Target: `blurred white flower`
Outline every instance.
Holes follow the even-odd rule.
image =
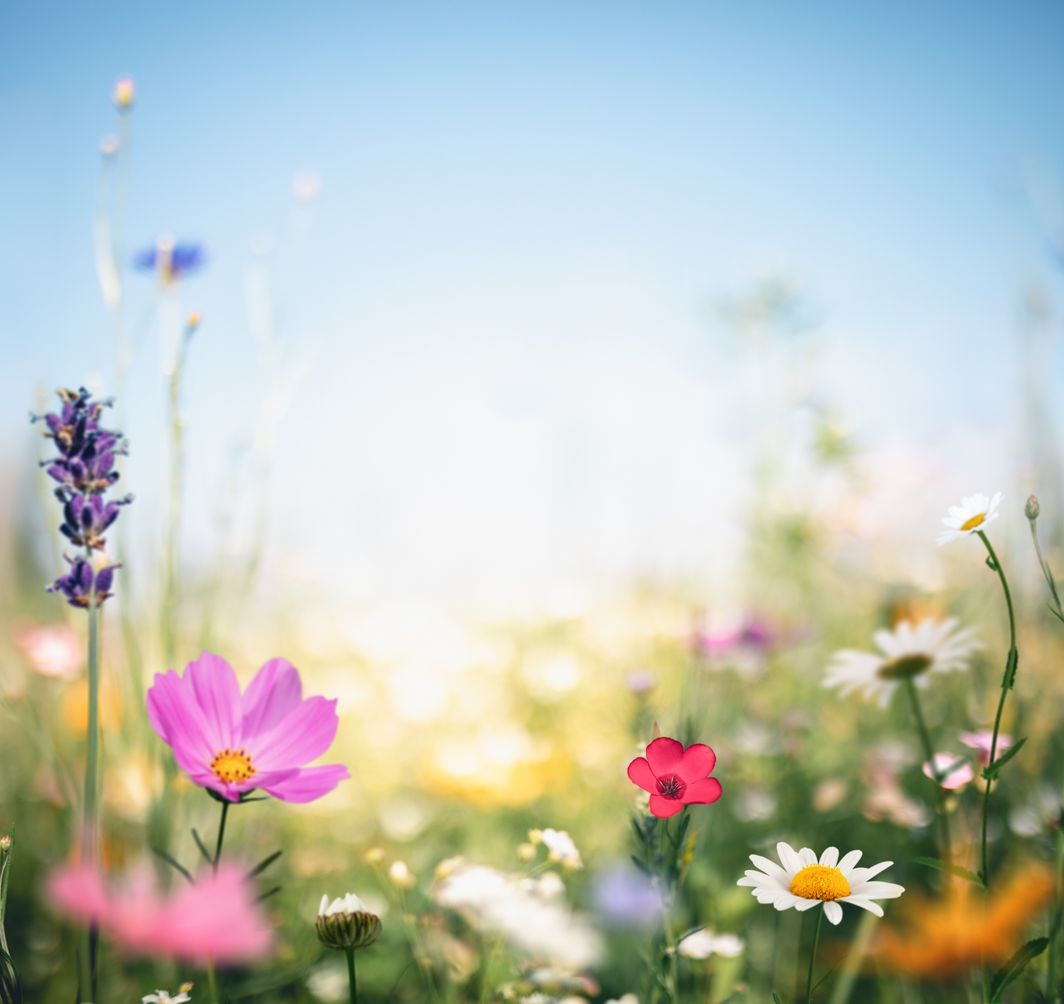
[[[549,861],[560,863],[566,868],[575,870],[582,868],[583,864],[580,853],[567,831],[547,828],[529,830],[529,839],[532,844],[537,844],[541,843],[546,847]]]
[[[191,998],[183,986],[176,995],[172,995],[164,990],[158,989],[153,993],[148,994],[142,997],[142,1004],[185,1004],[191,1000]],[[185,985],[191,990],[191,984]]]
[[[941,522],[948,528],[940,533],[936,541],[939,546],[959,538],[983,531],[990,522],[997,518],[997,508],[1002,498],[1002,493],[998,492],[991,498],[981,493],[963,498],[961,505],[949,507],[948,514]]]
[[[433,897],[439,905],[461,912],[473,926],[503,936],[515,949],[543,962],[573,970],[582,970],[592,966],[601,958],[603,947],[601,935],[582,918],[573,914],[557,894],[557,875],[552,889],[544,889],[540,883],[548,876],[542,876],[538,882],[519,876],[511,876],[486,866],[463,864],[452,867],[433,889]]]
[[[910,678],[918,687],[925,687],[931,674],[967,669],[969,656],[981,645],[970,628],[957,630],[957,622],[954,618],[938,622],[928,617],[915,626],[910,621],[902,621],[892,630],[880,630],[872,637],[881,653],[872,653],[847,650],[837,652],[827,670],[824,686],[837,688],[842,697],[855,692],[867,700],[875,701],[884,709],[899,685]]]
[[[29,626],[19,631],[15,637],[16,645],[37,672],[41,675],[69,680],[79,675],[84,664],[85,647],[78,634],[65,624]]]
[[[702,960],[714,955],[729,958],[734,958],[740,955],[744,949],[746,943],[736,935],[727,933],[716,935],[708,928],[700,928],[681,939],[677,947],[678,953],[688,958]]]
[[[390,866],[388,870],[388,876],[393,885],[400,889],[408,889],[414,886],[416,879],[404,861],[396,860]]]

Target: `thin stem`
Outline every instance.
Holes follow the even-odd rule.
[[[932,774],[932,779],[937,791],[937,808],[940,826],[942,859],[947,864],[952,863],[950,829],[948,820],[947,799],[935,761],[932,741],[922,711],[917,688],[912,678],[906,678],[905,688],[909,698],[917,728]]]
[[[99,755],[99,698],[100,680],[98,623],[99,613],[94,585],[89,595],[88,612],[88,673],[87,748],[81,832],[82,863],[87,867],[96,867],[99,845],[98,831]],[[79,960],[79,998],[82,1004],[92,1004],[95,995],[94,991],[97,941],[94,928],[90,926],[86,931]],[[87,556],[91,568],[92,555],[90,550]]]
[[[806,1004],[810,1004],[812,997],[812,990],[815,961],[817,953],[823,919],[824,910],[823,906],[817,912],[817,920],[812,948],[810,955],[804,1000]]]
[[[986,547],[992,568],[997,574],[1000,580],[1006,603],[1010,630],[1010,648],[1001,685],[1001,690],[994,722],[988,768],[995,763],[1002,716],[1008,692],[1012,688],[1018,659],[1016,640],[1016,627],[1014,610],[1011,595],[1005,575],[992,545],[984,532],[979,531],[978,535]],[[986,777],[983,800],[981,834],[981,878],[984,886],[988,886],[989,876],[988,853],[988,826],[990,794],[992,785],[991,779]]]
[[[218,870],[225,832],[228,812],[230,804],[228,800],[222,801],[221,815],[218,830],[215,850],[212,867],[215,874]]]
[[[357,1004],[357,987],[355,957],[355,950],[352,948],[347,948],[346,950],[350,997],[350,1004]]]
[[[220,999],[217,986],[216,975],[213,960],[209,960],[207,964],[207,975],[208,989],[210,1000],[216,1004],[220,1004]]]

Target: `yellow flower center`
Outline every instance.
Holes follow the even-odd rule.
[[[963,531],[970,531],[982,525],[986,517],[986,513],[979,513],[979,514],[972,516],[963,523],[960,528]]]
[[[793,878],[790,885],[790,891],[795,895],[805,899],[816,899],[824,901],[833,901],[850,895],[851,889],[847,879],[838,868],[816,864],[803,867]]]
[[[876,671],[880,678],[890,680],[902,680],[912,678],[921,674],[931,666],[933,660],[930,656],[919,653],[910,653],[884,663]]]
[[[216,754],[210,764],[211,769],[220,780],[225,783],[234,783],[248,780],[255,775],[256,770],[244,749],[231,750],[227,747],[222,751]]]

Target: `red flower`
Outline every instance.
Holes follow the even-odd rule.
[[[685,748],[682,743],[668,737],[661,737],[648,744],[645,757],[636,757],[629,765],[627,771],[629,779],[641,788],[651,793],[649,804],[651,813],[658,818],[668,818],[680,812],[687,804],[711,804],[721,797],[722,790],[719,781],[709,776],[716,762],[715,752],[707,745],[698,742]]]

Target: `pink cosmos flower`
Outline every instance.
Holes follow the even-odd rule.
[[[325,753],[337,732],[336,701],[318,697],[303,699],[299,673],[287,660],[276,658],[265,663],[242,695],[233,668],[221,657],[205,651],[198,660],[189,663],[183,676],[172,670],[156,676],[147,696],[148,715],[158,735],[173,748],[175,759],[191,780],[233,803],[255,788],[288,802],[310,802],[326,794],[351,775],[343,765],[305,766]]]
[[[15,643],[37,672],[44,676],[69,680],[77,676],[84,665],[84,645],[77,633],[65,624],[27,626],[19,631],[15,638]]]
[[[985,767],[989,765],[993,734],[990,730],[983,730],[972,732],[961,732],[960,737],[961,742],[978,753],[981,764]],[[1011,736],[1001,733],[998,737],[995,755],[999,759],[1013,744]]]
[[[685,748],[682,743],[668,737],[661,737],[652,741],[646,748],[646,756],[633,759],[627,769],[628,776],[637,786],[650,793],[649,807],[652,814],[659,818],[668,818],[680,812],[687,804],[711,804],[721,797],[722,789],[718,780],[708,776],[714,768],[716,757],[709,745],[697,743]]]
[[[209,872],[190,885],[184,885],[169,895],[156,888],[151,873],[147,868],[130,876],[119,885],[109,885],[97,870],[76,864],[59,869],[50,876],[47,889],[50,900],[58,911],[84,925],[92,924],[125,953],[177,960],[194,964],[246,962],[263,956],[269,950],[271,935],[253,891],[239,867],[224,864],[215,875]]]

